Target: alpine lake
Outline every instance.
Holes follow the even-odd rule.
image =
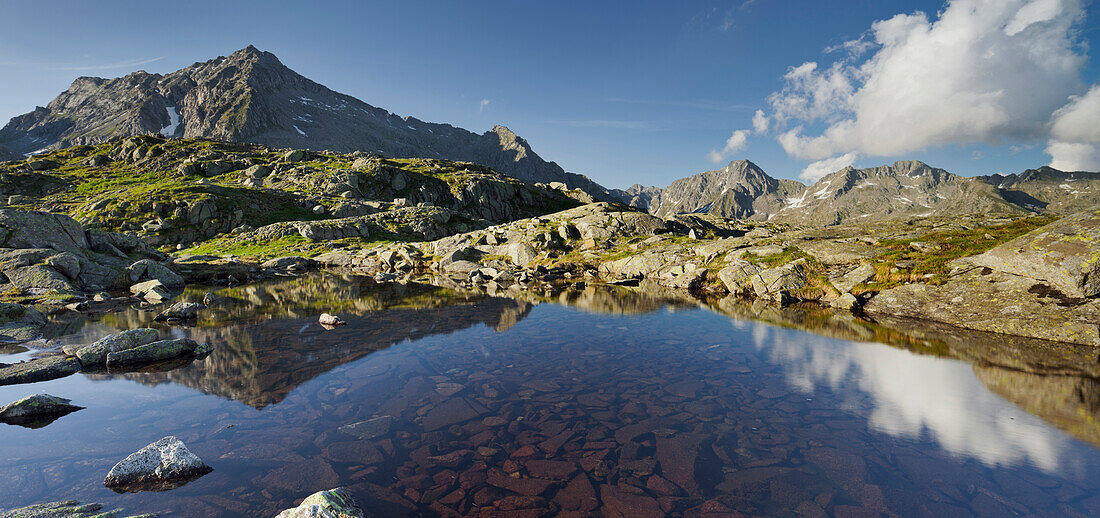
[[[194,362],[161,364],[126,373],[82,373],[48,382],[0,387],[0,403],[44,392],[87,408],[35,426],[0,425],[0,509],[73,499],[135,514],[271,517],[319,490],[347,487],[370,516],[1095,516],[1100,514],[1100,370],[1094,350],[916,324],[907,332],[814,308],[754,306],[732,300],[696,301],[655,289],[602,286],[517,299],[451,291],[430,285],[380,284],[364,277],[319,273],[232,288],[192,287],[176,300],[199,301],[211,291],[216,301],[187,326],[154,323],[155,312],[124,304],[101,313],[53,315],[44,342],[0,348],[0,362],[12,363],[131,328],[156,327],[166,337],[190,337],[213,346],[213,354]],[[102,481],[115,462],[164,436],[176,436],[215,470],[182,486],[162,492],[114,493]],[[348,325],[327,329],[317,323],[321,312],[337,313]]]

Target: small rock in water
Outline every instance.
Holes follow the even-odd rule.
[[[315,493],[306,498],[298,507],[285,510],[278,514],[275,518],[363,518],[364,514],[348,491],[342,488],[337,488],[332,490]]]
[[[196,318],[198,311],[207,308],[203,304],[184,302],[180,302],[172,305],[167,309],[154,318],[157,321],[192,320]]]
[[[319,318],[319,323],[325,326],[332,326],[330,327],[345,325],[346,323],[340,317],[326,313],[322,313]]]
[[[117,492],[162,491],[179,487],[212,471],[201,459],[188,450],[186,446],[177,437],[169,436],[153,443],[130,455],[115,465],[109,472],[104,481],[105,486]]]
[[[70,404],[71,400],[44,394],[35,394],[16,401],[0,408],[0,421],[29,428],[40,428],[49,424],[65,415],[85,408]]]
[[[87,346],[66,346],[63,352],[77,357],[82,366],[100,365],[106,363],[108,354],[145,345],[157,340],[159,336],[159,330],[148,328],[130,329],[114,335],[109,335]]]
[[[65,305],[66,308],[72,311],[80,312],[83,311],[87,311],[89,308],[88,302],[81,301],[80,302],[76,302]]]
[[[204,294],[203,300],[203,304],[207,306],[213,305],[216,300],[216,296],[212,293],[208,292],[208,293]]]
[[[112,297],[109,293],[103,292],[99,292],[94,295],[92,299],[96,302],[102,302],[107,301],[112,299]]]

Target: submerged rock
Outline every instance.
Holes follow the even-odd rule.
[[[200,344],[190,338],[178,338],[180,339],[163,340],[136,347],[109,353],[105,364],[109,367],[125,365],[155,362],[188,355],[199,357],[210,353],[211,347],[206,344]]]
[[[386,415],[339,427],[340,432],[357,437],[361,439],[373,439],[388,434],[395,419],[393,416]]]
[[[0,368],[0,386],[7,385],[29,383],[56,379],[72,375],[81,370],[81,362],[76,358],[60,356],[53,356],[49,357],[34,359]]]
[[[294,508],[285,510],[278,514],[275,518],[363,518],[364,514],[348,491],[342,488],[337,488],[332,490],[315,493],[306,498],[300,505]]]
[[[197,316],[198,311],[207,308],[204,304],[185,302],[181,302],[173,304],[154,319],[158,321],[185,320],[194,320]]]
[[[212,471],[200,458],[189,451],[182,441],[172,435],[157,441],[128,456],[113,467],[104,480],[105,486],[117,492],[162,491],[179,487]]]
[[[107,363],[109,354],[145,345],[155,341],[159,338],[159,330],[148,328],[138,328],[105,337],[89,345],[81,347],[65,347],[64,352],[75,355],[83,366],[100,365]]]

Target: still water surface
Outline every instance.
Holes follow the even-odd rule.
[[[188,335],[215,345],[215,353],[201,361],[157,372],[79,375],[40,384],[0,387],[0,402],[36,393],[54,394],[88,407],[36,430],[0,424],[0,509],[66,498],[176,516],[271,516],[317,490],[346,486],[377,516],[541,516],[735,516],[745,514],[824,516],[1100,515],[1100,455],[1095,445],[1097,401],[1092,380],[1060,379],[922,354],[875,343],[856,342],[735,318],[695,306],[624,291],[593,290],[565,305],[463,295],[423,286],[377,285],[361,279],[319,275],[228,290],[194,327],[159,327],[167,335]],[[115,494],[101,484],[113,463],[167,434],[179,437],[215,471],[183,487],[162,493]],[[152,325],[152,314],[129,308],[90,319],[71,318],[50,328],[56,343],[87,342],[121,329]],[[367,440],[339,431],[339,427],[379,416],[396,418],[389,433]],[[1035,416],[1024,407],[1059,407],[1072,399],[1069,422]],[[336,310],[349,325],[326,331],[316,323],[317,313]],[[0,355],[8,363],[33,353]]]

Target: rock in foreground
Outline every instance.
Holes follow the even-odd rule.
[[[1100,209],[1076,214],[1031,232],[973,258],[973,263],[1003,272],[1046,281],[1070,297],[1086,298],[1100,296]]]
[[[315,493],[306,498],[298,507],[285,510],[278,514],[275,518],[364,518],[364,514],[348,491],[342,488],[337,488],[332,490]]]
[[[117,492],[162,491],[179,487],[212,471],[201,459],[188,450],[178,438],[171,435],[153,443],[130,455],[115,465],[106,476],[104,485]]]

